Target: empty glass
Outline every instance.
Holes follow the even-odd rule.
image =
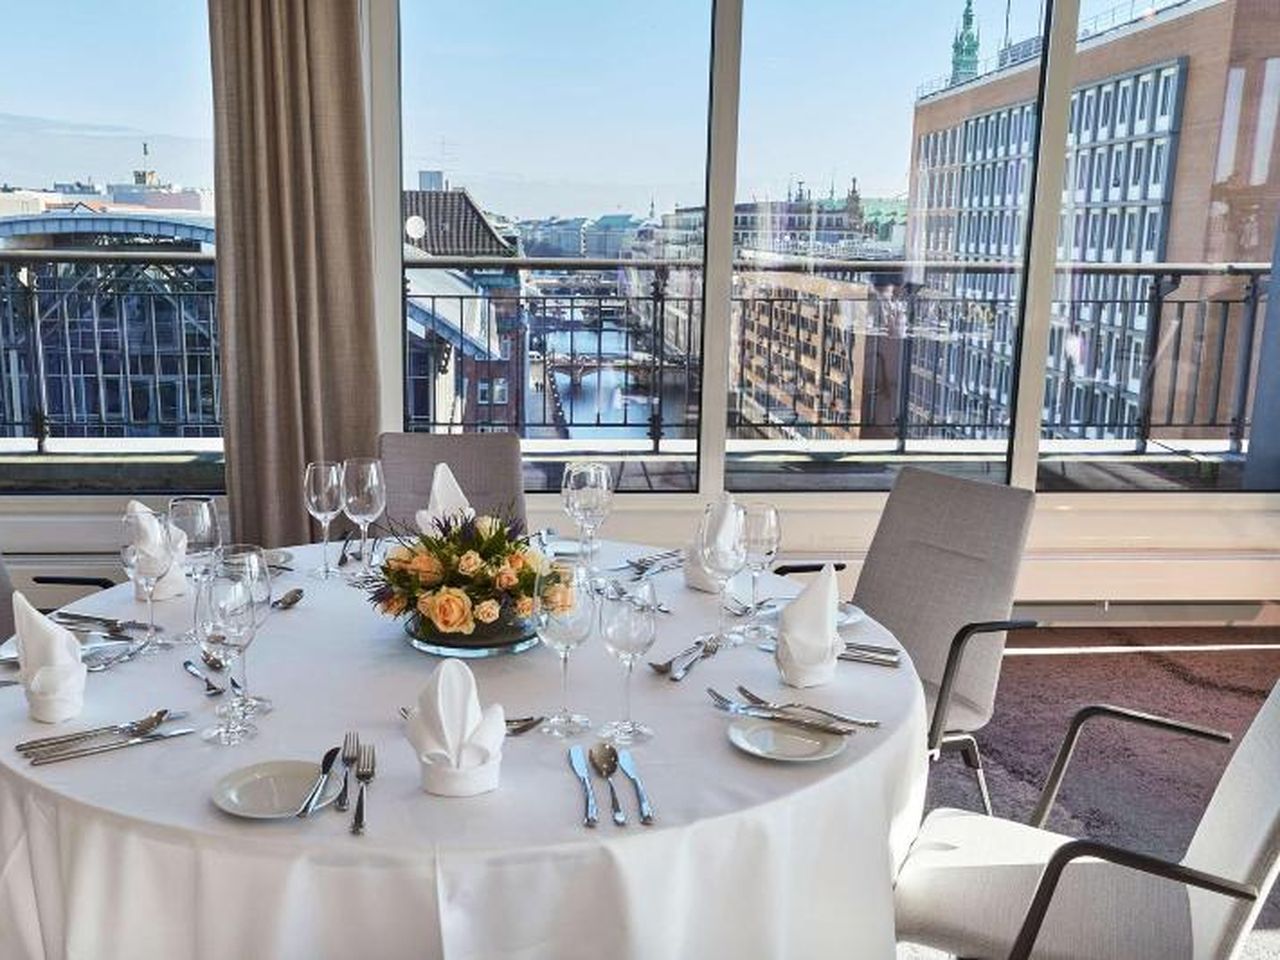
[[[174,529],[182,531],[186,537],[186,550],[184,558],[184,569],[194,588],[193,627],[178,638],[183,643],[198,643],[199,620],[202,594],[206,582],[212,574],[217,551],[221,544],[221,532],[216,504],[212,498],[200,496],[186,496],[170,499],[168,507],[169,520]]]
[[[154,592],[158,581],[168,573],[174,561],[171,532],[167,515],[160,511],[140,510],[126,513],[121,522],[122,527],[120,554],[123,567],[129,579],[142,587],[147,601],[148,627],[141,653],[147,654],[172,647],[173,643],[160,637],[155,627]]]
[[[266,570],[267,605],[254,606],[258,617],[257,624],[259,628],[271,611],[270,603],[271,595],[270,565],[266,558],[266,552],[262,547],[251,544],[237,543],[224,546],[219,551],[219,565],[235,570],[241,565],[253,572],[254,578],[259,578],[262,570]],[[221,716],[225,711],[236,710],[245,718],[270,713],[274,708],[273,702],[267,697],[251,694],[248,689],[247,664],[241,658],[237,696],[227,703],[220,705],[216,712]]]
[[[207,586],[208,629],[202,632],[201,644],[206,653],[222,662],[233,675],[237,663],[241,669],[241,679],[233,684],[233,697],[231,702],[218,710],[221,723],[202,731],[204,739],[226,745],[234,745],[256,736],[257,728],[249,721],[256,711],[248,696],[244,665],[247,650],[268,612],[271,594],[270,573],[263,550],[246,545],[234,545],[227,548]]]
[[[652,647],[656,637],[656,624],[655,620],[656,598],[652,582],[645,581],[635,586],[630,593],[613,592],[604,597],[602,612],[602,635],[606,648],[622,661],[625,669],[624,692],[624,719],[608,723],[598,732],[601,737],[619,745],[632,744],[650,739],[653,735],[652,729],[632,717],[631,679],[635,663]]]
[[[568,654],[588,639],[596,621],[597,605],[585,564],[560,563],[548,569],[548,574],[539,574],[535,589],[538,600],[535,610],[534,619],[540,641],[557,652],[561,661],[561,708],[542,725],[541,732],[558,737],[570,737],[590,730],[590,719],[569,709]]]
[[[368,542],[368,528],[382,513],[386,505],[386,490],[382,462],[377,458],[352,458],[344,461],[342,468],[343,509],[349,519],[358,525],[361,533],[360,551],[361,555],[360,567],[353,574],[353,580],[367,575],[372,571],[371,557]]]
[[[752,502],[744,506],[744,535],[746,550],[746,564],[751,572],[751,612],[748,624],[744,630],[745,636],[756,642],[771,638],[776,631],[760,619],[759,579],[761,575],[772,567],[781,543],[781,523],[778,511],[770,503]]]
[[[745,537],[745,512],[742,506],[725,495],[706,507],[699,528],[696,543],[700,562],[707,573],[717,584],[719,597],[716,633],[701,636],[697,639],[714,647],[738,645],[744,641],[741,633],[728,630],[725,608],[729,581],[744,569],[748,557]]]
[[[596,549],[596,532],[607,518],[611,508],[614,491],[614,479],[610,468],[605,462],[572,462],[566,465],[562,480],[562,501],[565,512],[578,525],[580,537],[580,553],[589,566],[594,566],[594,556]]]
[[[307,465],[304,477],[305,502],[309,514],[323,527],[323,564],[310,572],[313,578],[323,580],[337,576],[338,570],[330,564],[328,547],[331,522],[343,511],[343,464],[331,461],[316,461]]]

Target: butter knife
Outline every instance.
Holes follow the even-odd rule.
[[[619,767],[632,782],[637,796],[642,824],[651,825],[655,819],[655,814],[637,770],[632,756],[627,748],[617,750]]]
[[[595,796],[589,776],[585,751],[581,745],[575,745],[570,748],[568,753],[570,765],[582,785],[585,799],[585,806],[584,825],[588,827],[595,827],[598,823],[598,809]]]
[[[138,745],[184,736],[195,732],[194,728],[181,728],[175,730],[151,733],[120,740],[37,757],[31,760],[32,766],[49,764],[71,759],[103,753]]]
[[[306,798],[296,814],[300,818],[308,818],[314,811],[325,789],[331,770],[342,749],[336,746],[329,749],[324,755],[321,765],[320,772]]]

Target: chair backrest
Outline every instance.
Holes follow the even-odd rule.
[[[520,445],[518,436],[508,433],[461,434],[385,433],[379,437],[379,456],[383,462],[387,488],[387,517],[398,524],[415,527],[414,514],[428,505],[434,468],[440,462],[447,463],[472,506],[480,514],[491,514],[518,519],[522,525],[526,523]]]
[[[880,519],[855,589],[854,602],[895,634],[910,655],[925,686],[930,718],[953,636],[966,623],[1008,619],[1034,504],[1033,492],[1004,485],[962,479],[908,466],[900,472]],[[965,715],[981,718],[966,725],[975,730],[991,718],[1004,644],[1004,635],[981,635],[971,638],[953,689],[953,698],[966,706]],[[957,712],[948,713],[948,728]]]
[[[15,591],[4,560],[3,554],[0,552],[0,644],[12,636],[15,631],[15,624],[12,599]]]
[[[1255,885],[1261,890],[1257,902],[1251,903],[1199,890],[1189,889],[1195,957],[1231,957],[1243,942],[1280,871],[1280,683],[1276,684],[1232,755],[1186,852],[1184,864],[1236,881]]]

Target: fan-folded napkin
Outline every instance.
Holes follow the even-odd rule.
[[[130,542],[138,550],[138,570],[141,575],[149,576],[155,571],[163,569],[163,557],[162,534],[159,519],[145,504],[132,499],[125,510],[128,521]],[[153,595],[154,600],[164,600],[183,595],[186,588],[184,565],[187,543],[187,538],[184,532],[171,523],[168,528],[172,554],[172,564],[156,582]],[[135,597],[139,600],[146,600],[146,593],[141,582],[137,581],[135,585]]]
[[[739,532],[737,526],[739,515],[735,508],[735,501],[731,494],[723,493],[713,505],[709,523],[715,542],[730,550]],[[720,589],[718,581],[702,564],[700,545],[696,538],[686,551],[686,559],[684,567],[684,576],[686,587],[705,592],[718,593]]]
[[[418,755],[421,766],[422,786],[426,792],[446,796],[470,796],[494,790],[498,787],[502,747],[505,735],[504,707],[495,703],[481,710],[473,672],[460,660],[451,657],[441,663],[419,695],[416,709],[410,711],[405,721],[405,732]]]
[[[438,532],[437,522],[449,518],[455,518],[460,514],[468,518],[476,514],[447,463],[438,463],[435,468],[427,508],[416,512],[415,519],[421,533],[432,535]]]
[[[70,631],[48,619],[32,606],[22,593],[16,591],[12,597],[20,672],[32,719],[47,723],[56,723],[76,717],[82,711],[87,668],[82,662],[79,642]]]
[[[837,629],[838,589],[834,568],[831,564],[826,564],[813,582],[785,607],[780,615],[775,656],[778,667],[785,682],[794,687],[809,687],[829,682],[833,677],[842,642]]]

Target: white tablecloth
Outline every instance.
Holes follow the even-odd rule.
[[[564,743],[535,732],[506,741],[500,790],[474,799],[442,799],[421,793],[417,763],[401,732],[396,707],[410,703],[438,661],[406,646],[400,625],[376,615],[359,592],[339,582],[321,584],[305,578],[318,548],[301,548],[277,588],[305,587],[304,603],[290,612],[272,614],[248,655],[250,689],[273,697],[277,710],[259,721],[260,737],[235,749],[206,744],[195,736],[35,769],[21,761],[10,745],[55,729],[29,721],[20,687],[0,691],[0,957],[100,960],[287,958],[677,958],[889,957],[894,955],[891,880],[920,820],[926,774],[924,701],[909,661],[897,670],[842,662],[835,683],[802,693],[809,702],[881,719],[882,727],[853,735],[842,756],[818,764],[776,764],[746,756],[727,742],[727,716],[712,710],[704,688],[745,684],[767,695],[783,692],[771,657],[750,647],[721,652],[678,685],[645,669],[634,676],[635,715],[655,727],[656,738],[633,750],[659,816],[657,826],[638,825],[630,785],[620,783],[632,824],[583,829],[580,788],[567,766]],[[220,813],[208,799],[212,785],[239,766],[279,757],[315,760],[348,729],[378,746],[378,776],[370,787],[367,835],[349,835],[349,818],[327,810],[308,821],[243,822]],[[90,676],[84,713],[67,730],[132,718],[161,706],[192,711],[194,725],[208,725],[214,705],[179,665],[192,651],[186,647]],[[539,647],[523,654],[473,663],[483,702],[501,701],[510,715],[550,712],[558,702],[558,659]],[[622,669],[595,637],[571,658],[572,703],[600,723],[621,710]],[[658,577],[659,595],[677,611],[661,618],[654,658],[670,656],[714,619],[714,599],[685,589],[678,572]],[[77,603],[82,611],[142,617],[144,609],[122,586]],[[176,632],[190,622],[190,598],[157,604],[160,621]],[[867,621],[847,634],[882,644],[893,640],[877,623]],[[794,593],[796,582],[767,577],[772,594]],[[643,549],[606,544],[604,562]]]

